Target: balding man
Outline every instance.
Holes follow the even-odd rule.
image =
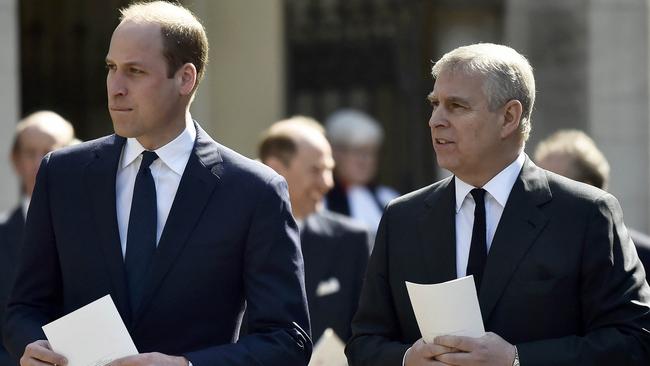
[[[27,116],[16,125],[15,133],[11,153],[11,160],[15,171],[20,181],[21,200],[18,206],[4,217],[0,226],[0,318],[4,317],[4,310],[14,277],[15,265],[19,248],[22,241],[26,214],[34,187],[37,172],[42,158],[51,151],[69,145],[76,141],[72,125],[57,113],[50,111],[38,111]],[[0,366],[17,365],[17,360],[11,357],[0,343]]]
[[[346,340],[351,336],[350,324],[357,307],[362,281],[369,255],[368,231],[362,225],[342,215],[327,211],[323,207],[323,197],[332,187],[332,170],[334,166],[331,149],[320,124],[314,120],[306,117],[297,116],[274,124],[265,132],[259,146],[260,159],[284,177],[288,184],[292,211],[300,227],[301,245],[304,259],[306,288],[313,335],[315,340],[319,339],[327,328],[331,328],[342,340]]]

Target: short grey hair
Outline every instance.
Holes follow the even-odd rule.
[[[535,82],[532,67],[526,58],[515,50],[507,46],[488,43],[480,43],[457,48],[445,54],[433,65],[432,72],[434,80],[444,71],[460,71],[468,75],[478,74],[484,76],[483,90],[488,100],[489,108],[494,111],[511,100],[518,100],[522,105],[522,113],[519,130],[524,142],[528,139],[531,128],[531,118],[535,97]]]
[[[332,145],[341,146],[354,147],[368,144],[379,145],[383,142],[383,130],[380,124],[371,116],[359,110],[346,108],[338,110],[333,113],[326,119],[325,126],[327,137]]]

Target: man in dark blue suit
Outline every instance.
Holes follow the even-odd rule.
[[[108,104],[116,134],[48,154],[41,164],[27,222],[24,244],[16,281],[7,310],[4,328],[4,342],[14,355],[22,356],[21,365],[66,364],[65,357],[52,351],[44,337],[41,326],[109,293],[141,354],[114,361],[114,365],[307,365],[311,350],[302,263],[296,224],[291,214],[286,182],[269,168],[245,158],[213,141],[190,116],[189,107],[207,60],[207,38],[200,22],[187,9],[163,1],[130,6],[122,11],[121,21],[113,34],[106,59]],[[245,306],[248,312],[248,335],[238,339],[238,331]]]
[[[71,124],[55,112],[49,111],[38,111],[29,115],[19,122],[16,127],[11,153],[12,164],[20,182],[20,202],[13,210],[0,219],[0,319],[4,318],[4,312],[14,279],[19,248],[22,242],[26,214],[34,187],[37,171],[43,157],[51,151],[71,144],[75,141],[73,128]],[[0,345],[0,366],[15,365],[19,362],[8,353],[4,346]]]
[[[313,338],[317,341],[327,328],[331,328],[342,340],[346,341],[351,335],[350,323],[357,308],[362,283],[369,255],[369,232],[363,225],[345,216],[328,211],[323,208],[323,197],[333,186],[332,172],[334,165],[331,148],[324,134],[324,130],[320,124],[311,118],[298,116],[277,122],[266,131],[259,145],[259,156],[261,160],[282,175],[287,181],[294,215],[300,226],[301,244],[305,265],[305,279]]]

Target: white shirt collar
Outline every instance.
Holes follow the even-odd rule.
[[[179,175],[182,175],[186,165],[187,159],[193,148],[197,132],[193,122],[191,118],[187,118],[185,128],[176,138],[165,145],[155,150],[160,160],[173,171]],[[145,149],[135,138],[128,138],[124,147],[121,168],[125,168],[138,158]]]
[[[515,160],[484,185],[482,188],[486,190],[502,207],[505,207],[507,200],[525,161],[525,155],[522,151]],[[477,187],[475,187],[464,182],[457,177],[455,177],[456,205],[456,214],[460,211],[463,202],[470,191]]]

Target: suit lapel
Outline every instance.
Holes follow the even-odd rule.
[[[92,213],[96,230],[112,282],[114,300],[119,311],[126,319],[130,319],[130,309],[128,299],[125,274],[117,221],[116,204],[116,175],[122,149],[125,139],[114,135],[99,143],[95,150],[95,157],[88,165],[85,170],[85,179],[87,194],[91,199]]]
[[[456,266],[455,210],[455,189],[453,176],[435,188],[425,200],[425,206],[422,213],[418,219],[418,229],[422,240],[420,242],[422,254],[422,258],[425,262],[426,274],[432,284],[455,279],[457,275]]]
[[[158,287],[180,253],[193,230],[219,180],[222,159],[218,151],[217,145],[196,123],[197,135],[194,149],[189,159],[182,177],[167,220],[164,227],[145,287],[141,305],[135,312],[134,323],[138,320],[149,303]]]
[[[485,324],[490,317],[491,313],[520,263],[526,253],[547,223],[548,219],[538,207],[552,198],[544,171],[537,167],[527,157],[519,177],[514,185],[505,207],[493,239],[487,260],[479,298],[482,315]]]

